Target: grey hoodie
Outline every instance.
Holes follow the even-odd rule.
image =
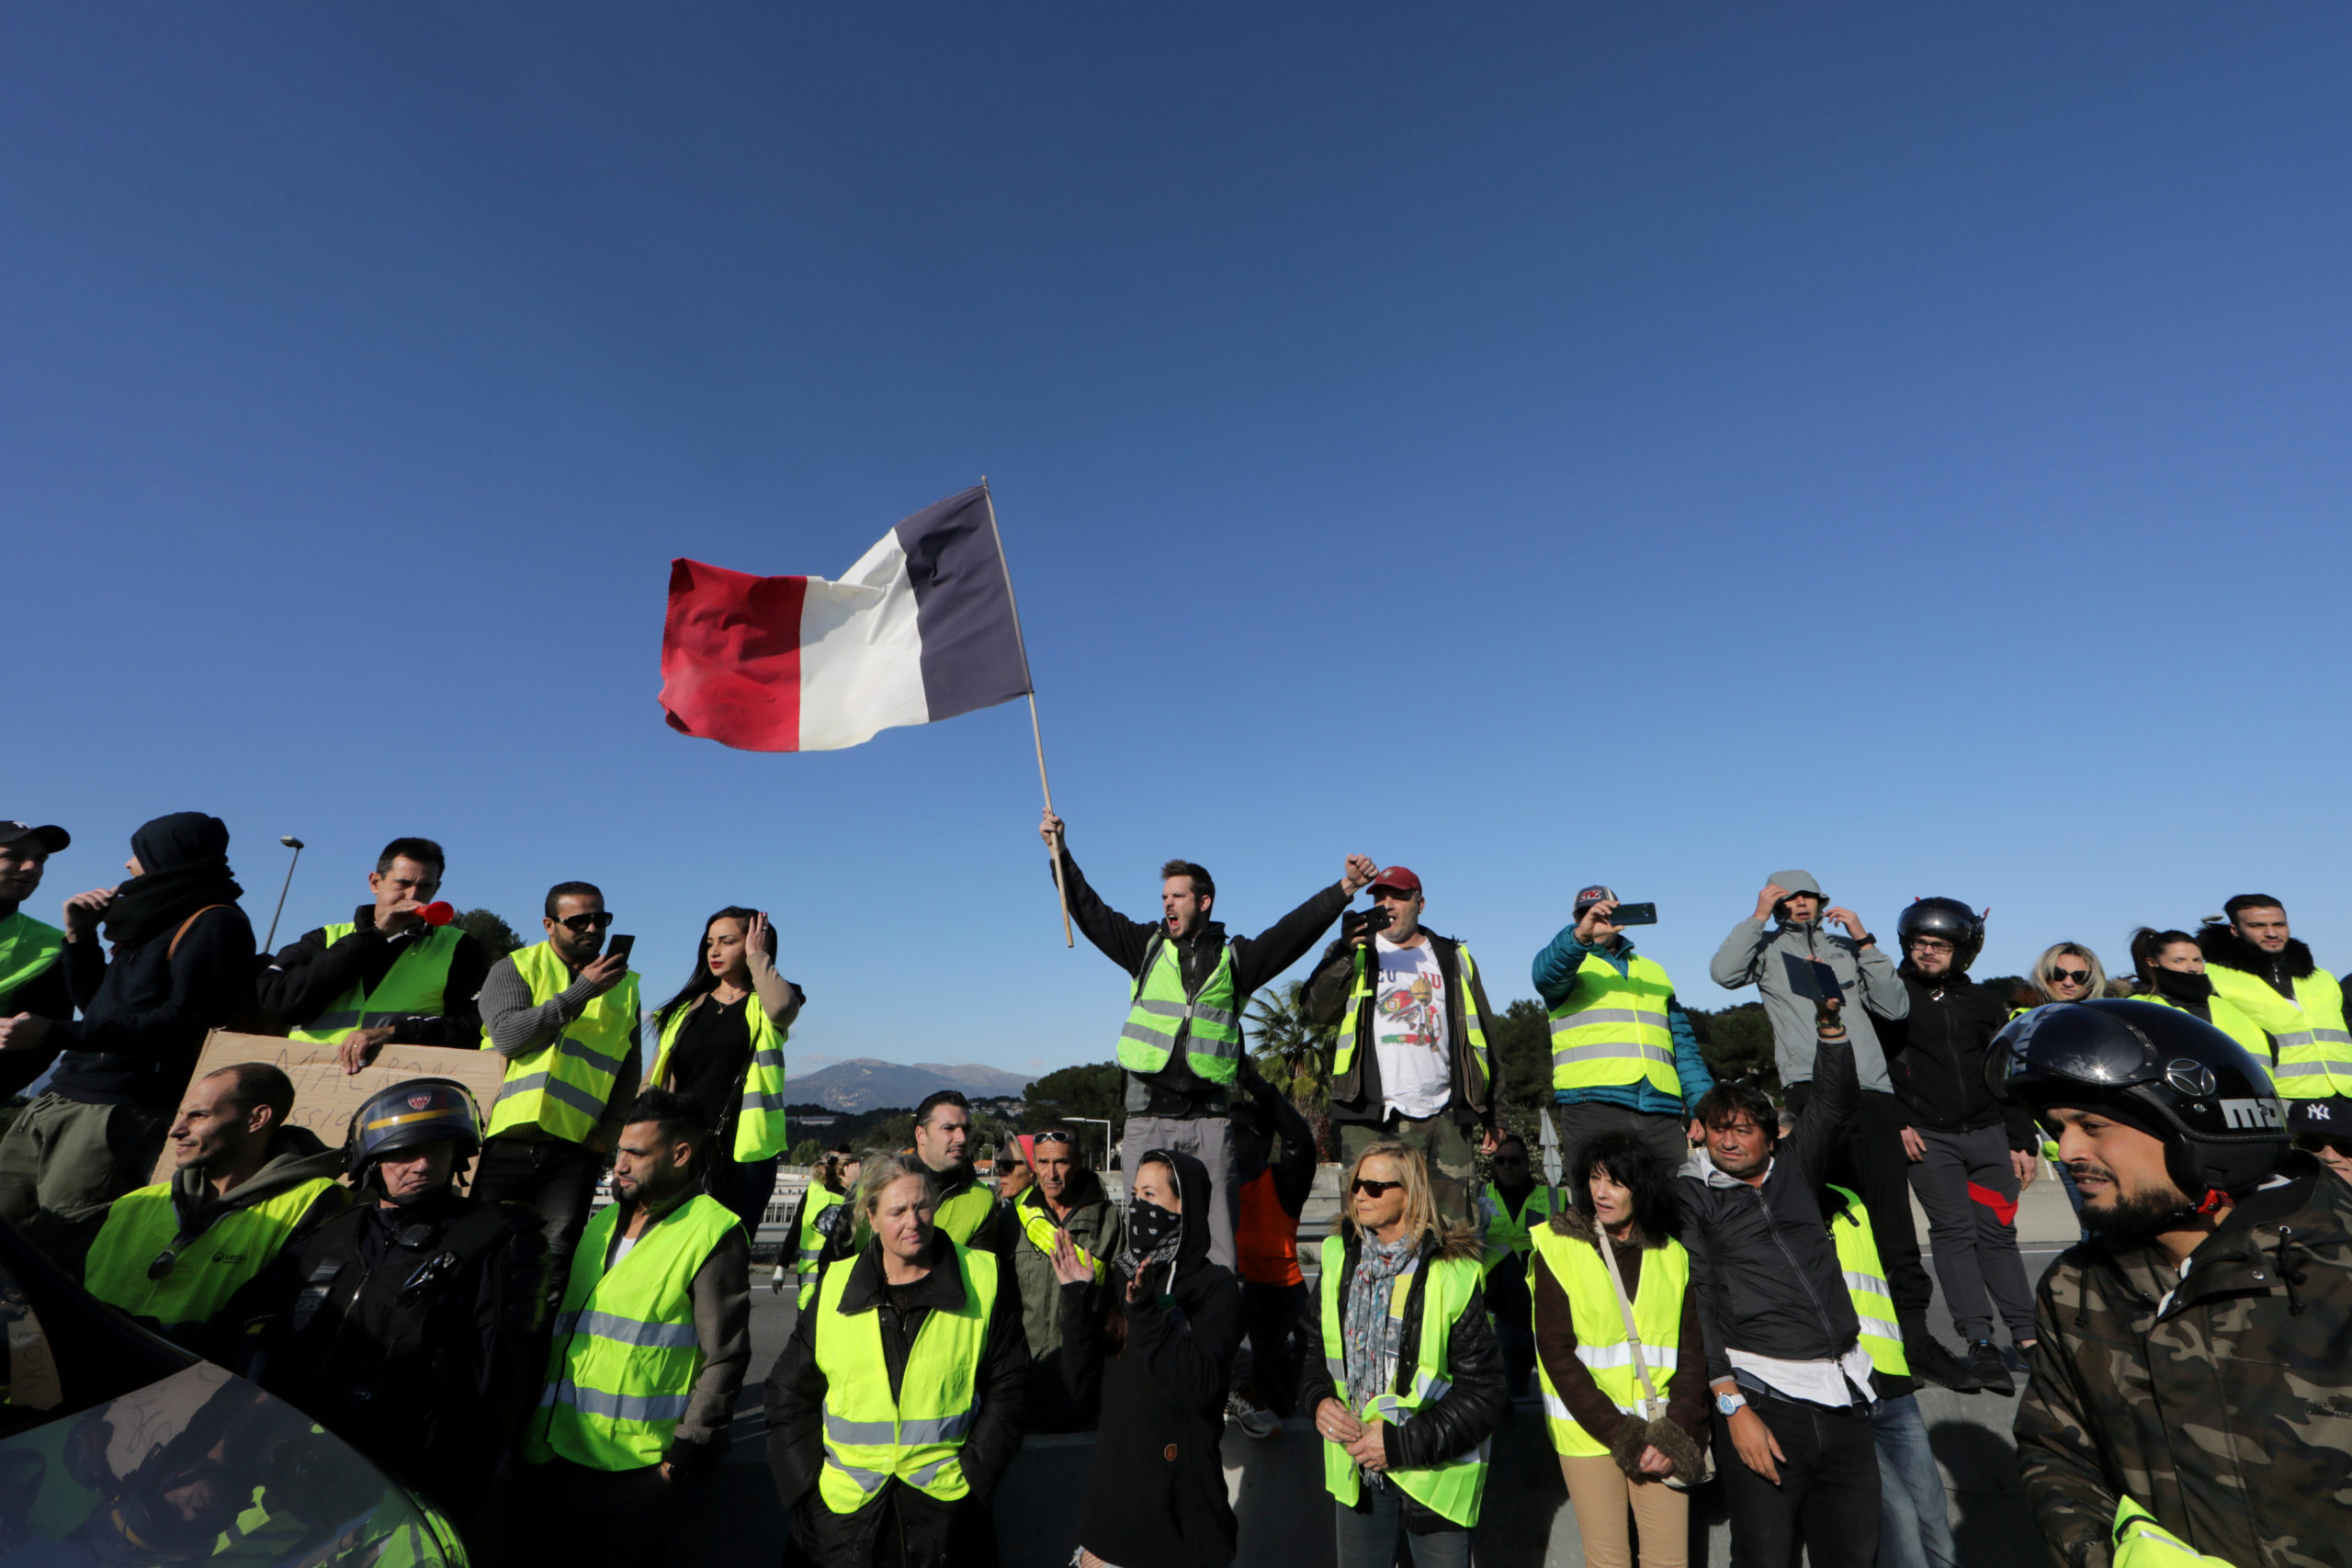
[[[1815,1007],[1819,993],[1810,964],[1816,960],[1828,965],[1847,997],[1843,1014],[1852,1044],[1861,1090],[1893,1093],[1883,1049],[1869,1015],[1898,1020],[1908,1016],[1910,998],[1892,959],[1875,944],[1862,949],[1849,937],[1823,931],[1819,919],[1801,924],[1750,919],[1736,924],[1710,964],[1711,978],[1728,990],[1757,985],[1774,1035],[1777,1068],[1784,1084],[1811,1081],[1817,1037]],[[1770,881],[1789,892],[1822,896],[1818,882],[1806,871],[1774,872]]]

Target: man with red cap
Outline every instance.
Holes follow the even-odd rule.
[[[1340,939],[1327,950],[1307,983],[1304,1007],[1310,1023],[1340,1029],[1332,1064],[1330,1116],[1346,1164],[1376,1141],[1396,1139],[1421,1151],[1429,1166],[1436,1201],[1450,1219],[1476,1226],[1473,1165],[1476,1152],[1495,1147],[1500,1092],[1498,1065],[1487,1049],[1494,1019],[1467,944],[1424,930],[1419,923],[1425,901],[1421,879],[1407,866],[1391,865],[1373,876],[1373,909],[1346,917]]]

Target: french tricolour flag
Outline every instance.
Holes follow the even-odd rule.
[[[940,502],[901,521],[836,581],[816,577],[757,577],[684,558],[673,559],[663,641],[662,701],[673,728],[739,749],[780,751],[833,750],[859,744],[885,728],[932,722],[1014,699],[1032,688],[989,494],[981,485]]]

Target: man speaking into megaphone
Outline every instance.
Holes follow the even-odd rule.
[[[356,1074],[387,1043],[478,1048],[482,1034],[476,998],[488,974],[491,957],[474,938],[452,923],[452,907],[435,901],[446,866],[442,847],[431,840],[404,836],[386,845],[368,880],[372,901],[358,907],[352,920],[311,931],[276,955],[259,980],[259,1000],[293,1039],[337,1044],[345,1071]]]

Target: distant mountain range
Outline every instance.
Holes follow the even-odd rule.
[[[857,1112],[882,1107],[912,1107],[930,1093],[945,1089],[956,1089],[974,1099],[1022,1095],[1035,1075],[1017,1075],[978,1065],[899,1064],[856,1057],[833,1063],[806,1075],[787,1074],[787,1097],[793,1103],[820,1103],[838,1111]]]

